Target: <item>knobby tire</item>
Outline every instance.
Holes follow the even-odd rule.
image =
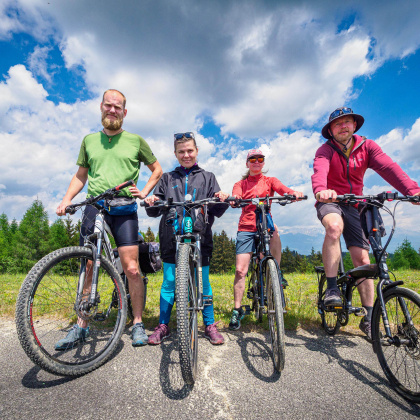
[[[339,330],[341,325],[339,321],[339,315],[338,311],[325,311],[320,305],[322,327],[328,335],[334,336]],[[323,301],[327,287],[326,275],[322,273],[321,279],[319,283],[319,294],[318,298],[319,302]]]
[[[279,373],[284,369],[285,359],[285,335],[283,313],[283,306],[281,293],[281,288],[277,268],[273,260],[268,260],[267,263],[266,268],[267,312],[271,339],[271,343],[274,367]]]
[[[408,340],[411,344],[396,344],[386,345],[385,330],[383,324],[382,314],[380,305],[378,301],[375,304],[372,316],[372,333],[373,347],[382,368],[387,378],[396,391],[402,396],[411,402],[420,403],[420,295],[410,289],[396,287],[385,291],[384,298],[392,337],[402,340]],[[412,324],[408,323],[402,310],[400,299],[404,301],[412,319]]]
[[[179,352],[181,371],[184,382],[191,385],[194,384],[197,372],[198,345],[197,314],[197,300],[195,274],[190,245],[186,244],[180,244],[178,250],[178,255],[176,269],[176,303],[177,331],[179,346]]]

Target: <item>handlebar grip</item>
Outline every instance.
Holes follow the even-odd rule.
[[[140,207],[146,207],[147,206],[147,202],[146,204],[145,200],[139,200]]]
[[[236,203],[237,199],[238,198],[231,196],[230,196],[224,201],[226,202],[235,201]]]
[[[66,215],[67,213],[71,215],[74,215],[76,213],[76,209],[72,206],[67,206],[65,210]]]
[[[123,183],[115,187],[115,190],[118,191],[119,191],[127,187],[132,185],[134,186],[135,184],[133,180],[129,180],[129,181]]]
[[[166,202],[162,200],[158,200],[154,202],[154,205],[162,205],[166,204]]]

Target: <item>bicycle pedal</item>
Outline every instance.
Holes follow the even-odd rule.
[[[106,320],[107,318],[105,314],[103,313],[97,313],[94,317],[93,319],[96,321],[100,321],[101,322]]]
[[[242,307],[244,310],[244,315],[250,315],[251,311],[251,309],[249,305],[243,305]]]
[[[359,317],[363,317],[367,315],[367,310],[363,307],[359,308],[356,308],[354,312],[354,315]]]
[[[212,295],[203,295],[203,306],[211,306],[213,303],[213,299]]]

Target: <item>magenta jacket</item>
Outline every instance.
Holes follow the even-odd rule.
[[[404,195],[412,195],[420,191],[418,184],[414,181],[402,170],[400,166],[384,153],[380,147],[373,141],[354,134],[355,144],[349,158],[348,158],[332,140],[329,140],[318,149],[316,153],[313,166],[314,172],[311,178],[313,191],[314,195],[322,190],[331,189],[336,191],[338,195],[350,194],[363,195],[363,179],[366,171],[369,167],[376,172],[387,182]]]

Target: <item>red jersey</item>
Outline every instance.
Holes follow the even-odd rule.
[[[281,195],[293,193],[293,190],[287,187],[274,177],[267,177],[261,173],[254,176],[249,176],[245,179],[237,182],[234,185],[232,193],[233,196],[238,196],[243,199],[248,199],[256,197],[260,197],[273,196],[275,191],[276,192]],[[239,220],[238,231],[256,232],[255,205],[250,204],[242,209],[242,213]]]

